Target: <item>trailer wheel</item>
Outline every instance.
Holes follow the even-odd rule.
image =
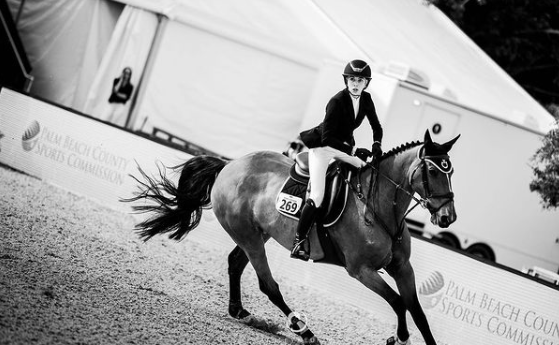
[[[490,261],[495,262],[495,255],[493,251],[488,245],[480,243],[477,243],[470,246],[466,249],[466,252],[470,254]]]
[[[436,235],[432,238],[434,242],[440,243],[444,245],[448,246],[452,248],[461,249],[460,241],[459,240],[456,236],[451,233],[445,232],[441,232]]]

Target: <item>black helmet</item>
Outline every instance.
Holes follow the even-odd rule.
[[[353,76],[358,77],[362,77],[366,78],[370,80],[371,78],[371,69],[370,67],[365,61],[356,59],[352,61],[347,64],[344,70],[343,76],[346,77]]]

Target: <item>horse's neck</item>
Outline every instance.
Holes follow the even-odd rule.
[[[380,207],[380,215],[384,217],[394,217],[394,212],[397,212],[396,217],[401,217],[407,210],[411,201],[411,195],[413,195],[409,179],[412,169],[412,165],[416,159],[417,149],[411,149],[384,160],[380,163],[379,170],[380,176],[378,178],[378,199],[380,203],[386,203],[385,207]],[[383,175],[389,178],[383,178],[382,175]],[[394,203],[396,207],[391,207]],[[406,190],[408,193],[401,191]]]

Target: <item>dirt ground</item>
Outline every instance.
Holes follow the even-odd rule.
[[[162,236],[144,243],[131,231],[137,219],[133,216],[115,211],[16,171],[0,165],[0,344],[300,344],[300,339],[285,327],[285,319],[279,311],[259,290],[254,271],[249,266],[243,277],[244,307],[265,322],[264,327],[258,328],[241,323],[229,317],[227,312],[228,296],[227,256],[229,251],[197,241],[174,242]],[[381,320],[369,312],[343,303],[328,295],[307,287],[277,279],[287,302],[302,307],[311,320],[310,327],[323,344],[383,344],[394,331],[394,320]],[[412,335],[413,344],[422,344],[416,339]]]

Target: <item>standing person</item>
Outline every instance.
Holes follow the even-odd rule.
[[[113,80],[113,86],[111,90],[111,94],[108,100],[109,104],[107,111],[103,119],[109,122],[123,126],[125,125],[126,119],[125,104],[131,97],[134,87],[130,81],[132,72],[131,67],[125,67],[122,72],[121,76]]]
[[[346,88],[334,95],[327,104],[325,116],[323,122],[317,126],[300,134],[301,139],[309,149],[310,194],[303,207],[299,221],[291,255],[291,257],[307,261],[309,257],[308,247],[305,243],[308,233],[316,218],[317,210],[322,204],[324,198],[326,174],[329,162],[334,159],[348,163],[356,167],[363,167],[367,159],[372,156],[376,159],[382,155],[381,145],[383,134],[383,130],[376,113],[375,107],[370,94],[364,91],[368,86],[371,79],[371,69],[365,61],[359,60],[353,60],[346,65],[343,74],[344,81]],[[360,126],[366,116],[373,130],[373,142],[371,151],[355,147],[354,130]]]

